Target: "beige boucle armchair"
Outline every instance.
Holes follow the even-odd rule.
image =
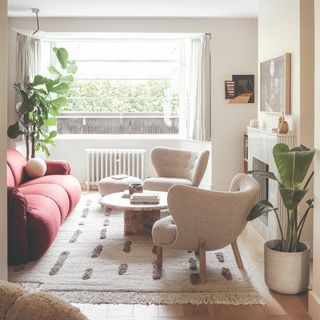
[[[198,187],[206,170],[209,156],[209,151],[196,152],[192,151],[169,148],[161,147],[155,147],[151,153],[151,161],[157,173],[158,177],[151,177],[144,180],[143,186],[145,190],[167,191],[172,185],[177,184],[188,185]]]
[[[237,174],[232,181],[228,192],[211,191],[188,186],[176,185],[170,188],[168,194],[168,207],[171,215],[160,220],[155,223],[152,230],[152,235],[153,241],[157,248],[157,264],[162,269],[162,248],[164,247],[180,249],[188,251],[197,251],[199,254],[200,272],[200,278],[202,283],[206,281],[206,251],[217,250],[231,244],[238,267],[243,269],[243,265],[237,244],[237,238],[243,230],[247,223],[246,219],[251,209],[256,202],[259,191],[259,184],[253,177],[243,174]]]

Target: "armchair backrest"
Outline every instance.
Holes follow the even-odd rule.
[[[14,149],[8,147],[7,152],[7,186],[11,187],[16,186],[18,186],[27,180],[27,178],[25,170],[26,160],[24,156],[21,153]]]
[[[196,152],[192,151],[169,148],[161,147],[157,147],[152,150],[151,155],[151,159],[154,167],[159,177],[167,177],[182,178],[191,180],[194,186],[199,186],[205,172],[207,166],[209,155],[209,151]]]
[[[246,219],[251,209],[255,204],[259,191],[259,185],[255,179],[250,176],[243,174],[238,174],[231,183],[229,192],[223,192],[200,189],[188,186],[177,185],[170,187],[168,195],[168,207],[176,223],[178,232],[174,247],[187,250],[197,250],[200,238],[206,241],[206,250],[216,250],[224,247],[234,241],[243,230],[247,223]]]

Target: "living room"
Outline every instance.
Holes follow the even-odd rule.
[[[316,272],[311,272],[310,281],[299,294],[288,295],[274,288],[268,279],[264,280],[264,241],[281,237],[277,217],[283,222],[285,218],[284,209],[274,180],[260,186],[261,193],[278,209],[268,213],[269,228],[260,218],[248,223],[236,241],[230,241],[231,246],[209,250],[203,255],[199,241],[196,255],[159,246],[156,227],[163,228],[162,219],[171,226],[168,216],[183,209],[203,217],[218,204],[212,198],[220,191],[227,195],[232,179],[248,168],[273,171],[280,169],[274,165],[272,147],[281,142],[292,148],[301,145],[317,150],[319,146],[319,133],[315,121],[319,108],[318,83],[319,47],[317,33],[319,29],[319,1],[293,0],[204,1],[200,3],[191,1],[184,5],[177,2],[148,3],[141,1],[134,6],[127,2],[75,4],[9,0],[1,2],[1,151],[1,164],[7,162],[7,146],[26,155],[25,138],[7,139],[7,128],[17,121],[16,105],[20,101],[13,84],[21,78],[18,59],[27,59],[17,39],[32,39],[41,46],[41,59],[35,60],[39,65],[35,73],[51,78],[47,71],[50,64],[58,69],[64,64],[52,47],[67,48],[69,66],[75,61],[78,70],[72,74],[74,82],[52,130],[60,132],[52,139],[55,146],[48,145],[50,156],[46,174],[63,173],[60,184],[67,190],[69,201],[59,225],[41,256],[8,268],[7,244],[12,232],[7,230],[7,184],[1,184],[0,247],[0,279],[23,284],[26,290],[52,293],[80,308],[91,319],[122,318],[211,319],[316,319],[320,318],[319,302],[320,280]],[[147,237],[130,236],[128,229],[137,227],[131,207],[120,205],[124,199],[112,199],[113,192],[129,188],[129,183],[144,183],[144,190],[152,189],[156,180],[147,183],[148,178],[178,177],[178,168],[171,174],[159,175],[154,148],[164,151],[187,151],[191,154],[157,155],[160,164],[175,159],[185,167],[197,167],[197,162],[183,162],[186,156],[203,160],[205,150],[211,154],[201,167],[199,178],[189,176],[194,192],[189,194],[189,187],[172,188],[159,216],[155,215],[148,232]],[[307,183],[309,190],[302,203],[315,198],[315,205],[301,205],[297,226],[302,220],[301,239],[311,250],[309,262],[315,271],[320,264],[318,227],[319,161],[317,154],[313,163],[315,176]],[[263,65],[277,69],[277,61],[283,61],[284,80],[280,95],[284,105],[275,111],[263,109]],[[250,78],[250,100],[242,104],[227,97],[227,83],[236,86]],[[203,59],[191,59],[192,43],[201,43]],[[69,169],[79,187],[79,198],[71,196]],[[123,175],[136,177],[122,186],[107,177]],[[200,111],[187,102],[195,96],[201,97]],[[191,70],[202,75],[196,80],[186,74]],[[7,182],[5,166],[1,166],[1,179]],[[249,145],[248,155],[244,157],[246,137]],[[47,158],[44,152],[38,151],[36,157]],[[169,190],[154,189],[158,196]],[[203,258],[207,258],[206,273],[203,268]],[[308,218],[304,220],[304,212],[309,209]],[[196,223],[189,233],[196,233]],[[15,153],[12,163],[18,163]],[[91,85],[95,91],[85,90]],[[284,119],[278,123],[283,111]],[[245,272],[241,267],[241,255]],[[58,196],[59,190],[51,191]]]

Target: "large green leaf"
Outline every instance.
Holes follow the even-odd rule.
[[[248,174],[251,174],[255,176],[266,178],[278,181],[278,180],[275,175],[274,173],[266,171],[256,170],[255,170],[248,171]]]
[[[296,209],[308,190],[291,189],[283,188],[285,187],[280,187],[280,192],[283,202],[285,206],[288,210],[292,210]]]
[[[68,101],[67,98],[66,98],[62,96],[63,97],[59,97],[51,101],[52,106],[53,106],[57,108],[61,107],[65,105],[66,105],[67,101]]]
[[[7,132],[8,137],[12,139],[14,139],[18,137],[20,133],[19,122],[17,122],[14,124],[9,126]]]
[[[275,209],[272,204],[268,201],[264,200],[260,201],[251,209],[251,210],[247,218],[248,221],[251,221],[257,218],[266,213],[268,213],[271,211],[275,210]]]
[[[34,78],[34,80],[32,84],[34,86],[42,85],[46,83],[47,80],[48,79],[40,75],[36,75]]]
[[[50,73],[56,75],[60,75],[60,73],[54,66],[50,66],[48,69]]]
[[[69,85],[65,83],[61,83],[55,86],[51,89],[51,92],[59,94],[63,94],[67,93],[67,92],[69,89]]]
[[[51,79],[47,79],[46,83],[45,83],[47,91],[50,92],[51,92],[52,89],[54,85],[54,81]]]
[[[55,126],[57,123],[57,119],[55,118],[51,118],[47,119],[44,123],[44,126]]]
[[[76,64],[74,63],[72,63],[68,65],[67,70],[68,73],[75,74],[77,72],[78,68]]]
[[[298,188],[303,181],[305,177],[312,162],[316,150],[311,150],[303,146],[297,147],[289,151],[289,147],[285,144],[276,144],[273,149],[273,154],[275,162],[277,167],[283,184],[285,188],[290,189],[294,189]]]
[[[74,80],[74,77],[71,75],[66,75],[68,76],[63,76],[59,78],[60,82],[63,83],[71,84]]]
[[[68,53],[66,49],[62,48],[58,48],[55,52],[56,52],[56,55],[58,60],[60,64],[62,69],[66,69],[67,67],[68,57]]]

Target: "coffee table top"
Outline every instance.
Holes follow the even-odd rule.
[[[130,199],[126,198],[122,198],[123,192],[113,193],[103,196],[101,200],[99,201],[102,206],[108,207],[116,209],[131,211],[155,211],[165,209],[167,209],[167,192],[158,191],[154,191],[160,196],[160,202],[157,204],[145,204],[147,203],[132,204],[130,203]]]

